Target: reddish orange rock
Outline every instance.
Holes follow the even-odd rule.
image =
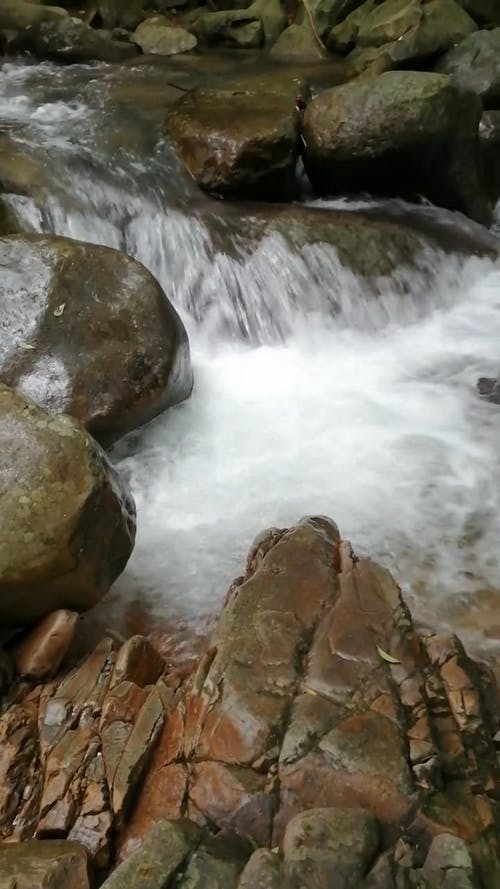
[[[13,653],[14,663],[19,674],[33,679],[44,679],[54,675],[59,668],[72,643],[78,618],[78,613],[65,609],[59,609],[46,616],[32,629],[28,633],[14,649]]]

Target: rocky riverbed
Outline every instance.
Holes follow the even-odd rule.
[[[54,5],[33,0],[2,0],[0,9],[0,218],[0,889],[411,889],[497,889],[500,885],[500,728],[499,490],[498,336],[500,332],[499,183],[500,15],[493,0],[321,0],[194,4],[184,0],[102,0]]]

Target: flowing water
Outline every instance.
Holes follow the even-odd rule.
[[[500,582],[500,409],[479,400],[474,386],[479,375],[496,375],[500,361],[500,264],[487,259],[465,258],[423,249],[417,268],[400,268],[390,276],[365,278],[344,267],[334,247],[322,242],[294,248],[278,233],[252,226],[258,214],[203,199],[179,169],[159,130],[166,105],[177,93],[175,85],[196,82],[192,69],[85,67],[58,68],[7,63],[0,70],[0,166],[15,145],[20,153],[14,176],[29,181],[28,196],[11,198],[17,212],[34,228],[117,247],[139,258],[156,275],[180,312],[189,331],[195,375],[194,395],[117,449],[115,457],[130,478],[138,509],[138,543],[125,575],[104,606],[105,619],[137,631],[181,621],[201,631],[217,613],[228,584],[240,570],[252,536],[268,525],[287,526],[309,512],[332,515],[358,552],[370,554],[394,571],[422,621],[473,631],[480,649],[499,643],[498,607]],[[212,77],[227,77],[226,60]],[[338,201],[348,214],[354,207]]]

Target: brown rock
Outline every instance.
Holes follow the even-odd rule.
[[[42,842],[34,841],[17,844],[0,844],[0,889],[89,889],[87,870],[87,857],[84,849],[74,843],[56,840]]]
[[[64,609],[60,609],[46,616],[43,620],[32,629],[15,648],[13,653],[16,669],[21,675],[34,679],[43,679],[54,675],[59,668],[72,643],[78,618],[78,613]]]

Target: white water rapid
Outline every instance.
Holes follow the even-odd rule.
[[[130,111],[131,84],[147,82],[145,70],[127,72],[127,120],[118,125],[110,106],[122,87],[106,67],[65,69],[9,64],[0,71],[0,116],[5,134],[40,164],[46,178],[35,198],[12,199],[17,210],[34,228],[122,248],[140,259],[155,274],[182,315],[189,331],[195,375],[193,398],[154,421],[128,449],[118,448],[121,469],[130,475],[139,517],[137,545],[112,607],[119,609],[139,598],[156,619],[195,619],[199,624],[214,615],[233,576],[239,573],[252,537],[267,525],[286,526],[308,513],[330,514],[359,552],[368,553],[394,571],[421,619],[456,628],[488,591],[500,589],[500,409],[479,399],[475,386],[479,375],[496,376],[500,365],[500,266],[487,259],[463,259],[428,250],[420,258],[419,270],[403,269],[383,281],[361,279],[343,267],[333,247],[321,243],[294,250],[278,233],[247,239],[219,204],[210,225],[200,208],[207,203],[179,175],[172,157],[154,147],[158,134]]]

